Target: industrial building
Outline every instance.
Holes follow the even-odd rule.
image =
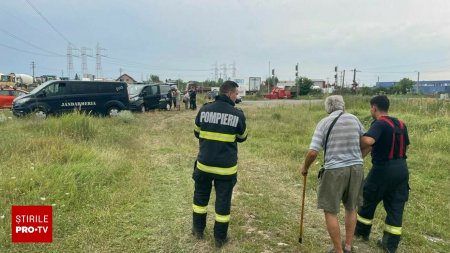
[[[414,87],[413,92],[417,93],[417,89],[418,89],[418,93],[428,95],[430,95],[442,93],[450,93],[450,80],[444,80],[428,81],[422,80],[424,81],[419,81],[418,86],[416,81],[416,84]],[[393,86],[399,82],[377,82],[375,87],[389,88]]]

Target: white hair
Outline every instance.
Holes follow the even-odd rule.
[[[337,110],[344,110],[345,104],[342,96],[340,95],[333,95],[328,97],[327,97],[325,101],[325,109],[328,114],[329,114]]]

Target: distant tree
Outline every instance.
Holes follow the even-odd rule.
[[[75,80],[80,80],[78,74],[75,75]]]
[[[307,95],[311,91],[311,87],[312,87],[314,83],[311,79],[304,77],[300,77],[296,82],[296,86],[298,86],[299,94],[300,95]]]
[[[393,86],[393,89],[396,93],[405,94],[412,89],[415,84],[416,83],[408,78],[403,78],[397,83]]]
[[[373,89],[370,87],[363,87],[360,89],[360,93],[363,95],[367,95],[368,96],[376,94],[374,93],[374,89]]]
[[[223,83],[224,82],[222,78],[219,78],[217,82],[217,86],[221,86]]]
[[[148,80],[154,83],[159,83],[160,81],[160,79],[158,75],[150,75],[150,80]]]
[[[271,88],[275,86],[276,86],[279,81],[279,80],[277,76],[273,77],[270,77],[266,79],[266,85],[267,83],[269,84]]]
[[[378,95],[385,94],[389,93],[390,90],[384,87],[377,87],[373,90],[374,94],[380,94]]]
[[[217,82],[213,80],[206,80],[201,84],[205,87],[213,87],[218,86]]]
[[[177,88],[180,90],[185,90],[185,88],[186,84],[184,83],[182,79],[177,79],[176,82]]]

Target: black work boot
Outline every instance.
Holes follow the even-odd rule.
[[[386,253],[395,253],[398,247],[399,241],[400,241],[400,237],[399,235],[395,235],[385,232],[384,233],[382,239],[378,240],[376,245],[383,249]]]
[[[222,248],[229,240],[229,238],[222,239],[216,238],[215,239],[215,247],[218,248]]]
[[[227,222],[225,223],[215,221],[214,230],[215,246],[220,249],[223,245],[227,243],[229,239],[228,238],[227,234],[229,223]]]
[[[203,239],[203,232],[206,226],[206,214],[200,214],[193,212],[193,221],[192,234],[198,239]]]
[[[193,228],[192,229],[192,234],[196,239],[201,240],[204,238],[203,231],[198,231]]]
[[[369,241],[369,237],[371,230],[372,225],[366,225],[362,223],[358,222],[357,222],[355,230],[354,235],[355,238],[360,239],[364,241]]]

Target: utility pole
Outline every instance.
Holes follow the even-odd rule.
[[[72,48],[70,43],[67,48],[67,71],[69,80],[70,80],[72,71],[73,69],[73,61]]]
[[[342,86],[341,84],[342,88],[343,89],[345,85],[345,70],[343,70],[342,81]]]
[[[335,84],[334,82],[335,87],[338,87],[338,73],[337,75],[338,71],[338,66],[336,65],[334,69],[335,73],[334,77],[335,79]]]
[[[33,60],[31,63],[32,72],[33,74],[32,73],[33,79],[33,84],[35,81],[35,63]]]
[[[275,69],[272,69],[272,83],[275,88]]]
[[[236,77],[236,64],[234,60],[232,66],[231,64],[232,72],[232,78],[235,79]]]
[[[419,94],[419,81],[420,73],[421,72],[417,71],[417,82],[416,87],[417,85],[416,89],[417,87],[417,94]]]
[[[103,76],[102,69],[101,61],[101,57],[105,55],[103,55],[102,56],[101,51],[106,49],[100,47],[99,43],[97,43],[96,50],[96,77],[98,78]],[[143,79],[142,77],[141,79]]]
[[[295,67],[295,79],[297,91],[297,96],[299,96],[299,85],[298,80],[299,76],[298,69],[299,63],[297,63]]]
[[[226,65],[225,63],[221,65],[222,67],[224,79],[222,80],[226,81],[228,79],[227,76],[227,63]]]
[[[68,79],[70,80],[74,69],[73,64],[73,57],[79,57],[79,55],[78,54],[74,54],[73,51],[78,51],[79,53],[79,49],[77,48],[72,47],[72,44],[69,43],[67,50],[67,69]]]
[[[214,67],[214,79],[217,83],[218,79],[218,74],[219,70],[218,65],[216,60]]]
[[[85,47],[81,47],[81,51],[82,65],[82,79],[84,76],[85,78],[88,73],[87,62],[87,56],[92,57],[92,54],[90,54],[87,53],[87,51],[91,51],[91,53],[92,53],[92,49]]]
[[[352,88],[353,92],[356,92],[356,88],[358,85],[358,83],[356,81],[356,72],[361,72],[355,68],[351,71],[353,71],[353,79]]]
[[[271,69],[270,60],[269,62],[269,76],[268,80],[269,80],[267,83],[268,91],[268,95],[270,92],[270,83],[271,73]]]

